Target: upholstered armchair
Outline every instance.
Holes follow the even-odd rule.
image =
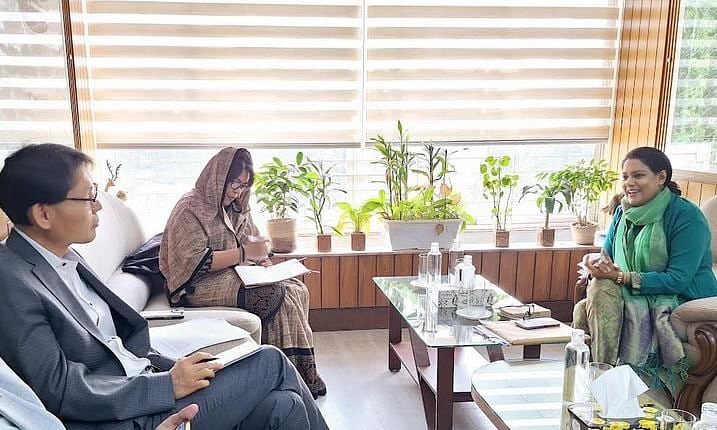
[[[676,309],[671,316],[671,324],[681,339],[687,355],[692,365],[687,380],[675,399],[674,407],[686,410],[699,415],[702,402],[717,402],[717,381],[715,377],[717,373],[717,296],[688,302]],[[717,196],[707,201],[701,208],[710,224],[712,235],[713,270],[717,273]],[[586,279],[580,278],[576,284],[574,295],[576,301],[585,297]]]

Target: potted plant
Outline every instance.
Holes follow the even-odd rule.
[[[480,172],[482,176],[483,192],[483,197],[492,202],[491,215],[495,222],[495,247],[508,247],[510,233],[508,223],[509,218],[512,213],[512,201],[511,199],[513,191],[518,184],[519,176],[506,172],[510,166],[511,160],[509,156],[496,157],[488,156],[480,166]]]
[[[296,155],[296,164],[284,163],[278,157],[274,157],[271,162],[264,164],[256,173],[254,186],[257,200],[272,217],[267,223],[267,232],[272,245],[272,252],[283,253],[293,252],[296,248],[296,219],[288,217],[292,213],[297,213],[299,206],[299,196],[303,193],[299,180],[300,175],[296,166],[303,163],[303,153],[299,152]]]
[[[335,204],[342,212],[339,218],[338,225],[333,229],[342,235],[346,224],[348,223],[352,224],[351,242],[351,250],[356,251],[365,251],[366,233],[368,232],[371,218],[380,205],[376,200],[369,200],[359,207],[353,207],[349,202],[339,202]]]
[[[323,212],[325,208],[329,206],[334,193],[339,192],[346,193],[346,191],[338,187],[338,184],[331,175],[334,165],[326,167],[323,162],[317,162],[307,158],[307,162],[302,164],[297,157],[298,180],[301,189],[301,193],[307,198],[309,210],[311,214],[308,218],[312,220],[315,226],[317,234],[317,250],[320,252],[327,252],[331,251],[332,245],[332,235],[329,233],[325,233],[323,221]]]
[[[397,124],[399,141],[395,144],[387,141],[380,134],[371,140],[375,143],[375,149],[380,155],[380,160],[374,163],[383,166],[385,190],[380,191],[378,197],[370,200],[378,203],[378,210],[385,223],[392,250],[424,248],[431,242],[439,242],[441,247],[448,248],[466,222],[470,223],[474,222],[472,217],[462,209],[460,195],[452,190],[447,176],[454,171],[449,158],[453,153],[430,144],[424,144],[421,152],[413,152],[409,147],[409,136],[399,120]],[[425,179],[425,183],[419,183],[418,179]]]
[[[563,205],[562,201],[557,198],[563,192],[563,184],[558,182],[548,181],[547,184],[537,184],[526,186],[522,189],[522,194],[519,201],[529,194],[538,194],[536,204],[541,212],[544,214],[544,225],[538,229],[537,236],[537,243],[543,246],[553,246],[555,238],[555,229],[549,226],[550,215],[561,212]],[[541,173],[535,176],[539,180],[544,180],[548,177],[549,173]]]
[[[551,183],[560,184],[561,188],[560,192],[567,206],[576,218],[576,222],[572,224],[571,231],[576,244],[593,244],[597,223],[589,219],[589,208],[598,201],[602,193],[611,189],[614,182],[618,177],[617,173],[609,169],[607,162],[603,160],[587,162],[583,160],[577,163],[569,164],[562,169],[549,174],[548,178]]]

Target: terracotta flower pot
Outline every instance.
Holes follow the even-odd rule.
[[[317,248],[318,252],[330,252],[332,248],[332,234],[317,234]]]
[[[269,238],[271,241],[272,251],[276,253],[286,253],[293,252],[296,248],[296,220],[292,218],[285,218],[283,219],[272,219],[267,222],[267,230]]]
[[[501,248],[505,248],[509,247],[510,234],[510,230],[496,230],[494,231],[495,235],[495,246]]]
[[[549,247],[554,245],[555,237],[555,229],[551,228],[546,229],[541,227],[537,233],[537,243],[542,246]]]
[[[597,224],[593,223],[589,225],[585,226],[581,226],[574,222],[571,226],[571,230],[574,241],[578,244],[583,245],[592,245],[594,241],[595,234],[597,230]]]
[[[356,232],[351,234],[351,250],[356,251],[364,251],[366,248],[366,237],[365,233],[360,232],[356,233]]]

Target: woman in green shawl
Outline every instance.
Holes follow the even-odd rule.
[[[671,327],[669,319],[675,308],[686,301],[717,295],[717,282],[712,271],[711,236],[707,221],[698,207],[682,197],[678,186],[672,180],[672,167],[666,155],[657,149],[649,147],[639,147],[629,152],[622,163],[622,173],[624,197],[615,212],[599,259],[583,261],[591,279],[587,288],[587,298],[577,303],[574,310],[573,325],[590,333],[593,360],[615,364],[629,364],[658,387],[661,379],[673,393],[681,380],[685,380],[689,364],[679,338]]]

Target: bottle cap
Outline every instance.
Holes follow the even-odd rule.
[[[440,252],[439,249],[439,242],[432,242],[431,245],[430,251],[431,253]]]
[[[455,240],[454,238],[452,245],[451,250],[460,250],[461,246],[460,240],[457,237]]]
[[[571,342],[575,342],[584,343],[584,338],[585,334],[584,330],[580,329],[573,329],[571,335]]]
[[[701,405],[701,421],[706,422],[713,423],[717,423],[717,403],[706,402]]]

